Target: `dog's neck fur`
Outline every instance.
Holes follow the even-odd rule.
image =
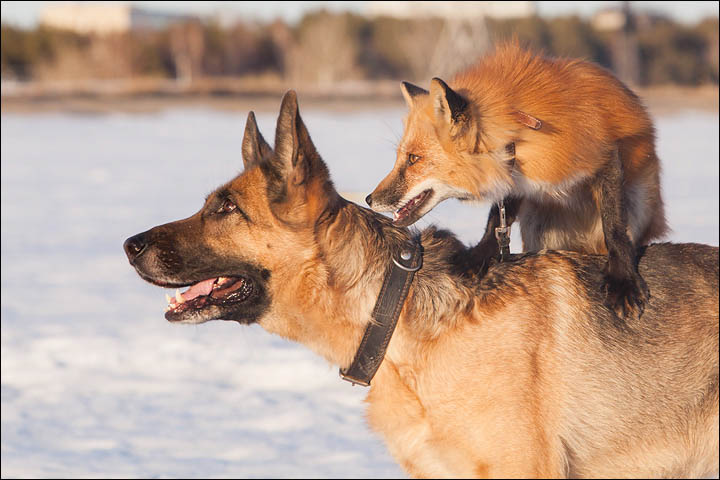
[[[277,332],[306,345],[333,363],[346,368],[353,359],[367,325],[392,258],[410,241],[420,241],[424,249],[424,266],[416,275],[405,303],[388,355],[402,355],[397,346],[414,344],[415,339],[433,337],[452,326],[459,313],[472,307],[474,296],[461,277],[451,272],[452,266],[465,251],[465,247],[451,234],[430,228],[416,236],[406,229],[393,226],[390,219],[337,197],[338,203],[333,210],[315,229],[318,263],[317,271],[305,276],[314,280],[299,285],[302,291],[297,293],[313,300],[303,303],[302,312],[295,312],[302,327],[293,332]],[[332,332],[321,337],[316,332]],[[314,328],[313,324],[322,324],[324,328]]]

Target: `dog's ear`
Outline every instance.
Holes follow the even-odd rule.
[[[472,117],[471,103],[453,90],[442,80],[434,77],[431,82],[430,93],[432,100],[436,126],[440,127],[440,131],[446,131],[459,147],[471,150],[475,148],[477,128],[476,123]]]
[[[315,148],[305,125],[300,115],[295,91],[289,90],[283,98],[279,116],[277,121],[275,145],[275,166],[291,186],[298,186],[304,184],[312,177],[319,175],[327,175],[327,170]]]
[[[415,104],[416,97],[428,95],[430,93],[428,91],[422,88],[412,84],[408,82],[403,81],[401,84],[401,90],[408,107],[413,108]]]
[[[245,170],[265,159],[269,158],[273,151],[258,129],[254,112],[249,112],[245,127],[244,135],[242,143],[242,156]]]
[[[325,211],[325,207],[339,198],[330,180],[328,169],[315,148],[299,112],[296,93],[290,89],[284,96],[277,122],[274,154],[271,161],[264,165],[269,168],[267,177],[273,213],[285,222],[303,224],[315,220]]]

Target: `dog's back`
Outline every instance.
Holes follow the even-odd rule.
[[[574,394],[559,399],[572,414],[560,434],[579,469],[570,474],[583,476],[583,469],[595,475],[623,471],[630,477],[653,475],[696,478],[718,470],[718,248],[694,244],[659,244],[645,248],[638,268],[651,289],[652,296],[642,317],[625,323],[616,324],[610,315],[587,316],[584,325],[588,341],[579,352],[572,341],[562,351],[566,364],[565,380],[575,385]],[[587,284],[589,295],[601,295]],[[581,317],[563,326],[569,329]],[[604,451],[613,451],[612,455],[597,455]],[[587,272],[578,279],[588,279]]]
[[[602,306],[602,257],[580,255],[572,252],[549,252],[494,266],[480,283],[480,290],[491,306],[497,295],[507,298],[507,291],[525,289],[527,297],[504,304],[513,311],[543,310],[530,317],[500,320],[504,315],[492,315],[492,321],[508,323],[502,332],[521,327],[522,335],[512,334],[505,338],[496,337],[498,352],[482,351],[486,362],[521,339],[514,347],[522,351],[508,368],[534,372],[523,389],[534,390],[531,402],[525,402],[549,442],[558,445],[549,452],[562,452],[571,477],[612,477],[621,472],[629,477],[700,477],[718,470],[718,248],[695,244],[655,244],[641,250],[639,269],[653,293],[642,318],[623,322]],[[530,298],[534,299],[532,305],[523,305]]]

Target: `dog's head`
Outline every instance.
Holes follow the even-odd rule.
[[[233,320],[243,323],[257,322],[273,308],[273,298],[281,295],[289,280],[303,275],[303,264],[313,253],[313,225],[330,209],[339,197],[332,186],[326,166],[317,153],[298,111],[296,95],[291,91],[284,97],[277,124],[275,152],[267,144],[258,130],[253,113],[248,116],[242,147],[245,169],[241,174],[209,195],[200,211],[188,218],[159,226],[129,238],[124,242],[124,249],[131,264],[142,278],[153,284],[165,287],[190,288],[170,300],[165,316],[171,322],[200,323],[215,319]]]

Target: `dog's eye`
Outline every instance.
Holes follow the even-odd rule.
[[[216,213],[227,213],[231,212],[237,208],[235,204],[230,200],[226,198],[222,204],[220,208],[218,209]]]
[[[408,163],[411,165],[415,163],[423,157],[420,156],[412,153],[408,153],[407,158]]]

